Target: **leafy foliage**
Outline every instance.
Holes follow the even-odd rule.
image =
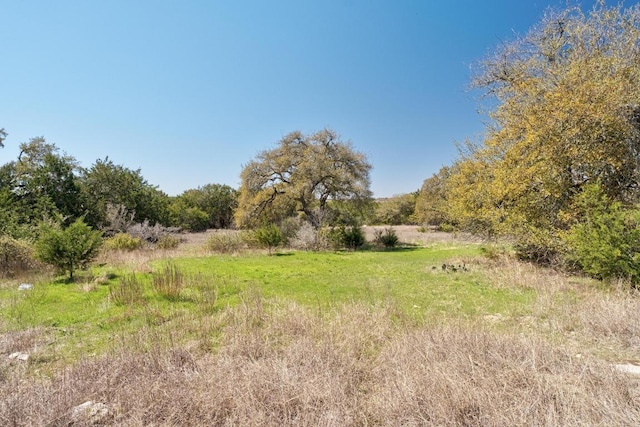
[[[168,196],[146,181],[139,170],[132,170],[120,165],[116,165],[108,157],[103,160],[98,160],[88,169],[84,171],[82,178],[82,187],[85,200],[89,210],[87,220],[90,225],[104,230],[107,234],[127,231],[120,222],[113,223],[114,216],[109,214],[109,209],[116,209],[119,217],[127,217],[131,222],[140,223],[147,221],[152,224],[168,224]]]
[[[640,44],[640,6],[624,9],[620,6],[609,8],[599,1],[594,9],[586,15],[577,8],[569,8],[558,13],[550,13],[525,36],[502,46],[494,55],[483,62],[474,83],[492,98],[491,123],[482,146],[467,146],[454,166],[447,184],[448,215],[464,228],[490,235],[512,236],[527,257],[543,261],[554,261],[562,250],[561,234],[578,219],[571,207],[586,184],[599,182],[604,193],[613,201],[629,207],[637,202],[640,177],[640,72]]]
[[[395,247],[398,243],[399,239],[395,231],[392,227],[388,227],[383,230],[376,230],[374,233],[374,241],[378,244],[382,245],[387,248],[391,248]]]
[[[40,236],[35,246],[36,256],[40,261],[54,266],[62,272],[69,272],[69,278],[73,279],[74,271],[78,268],[84,268],[86,264],[95,258],[102,243],[101,232],[92,230],[80,217],[65,229],[60,226],[49,222],[43,222],[40,227]]]
[[[377,201],[374,214],[371,223],[373,224],[396,225],[410,224],[413,223],[417,197],[417,193],[399,195]]]
[[[258,244],[263,247],[267,248],[271,255],[273,249],[279,246],[284,243],[285,239],[282,232],[280,228],[274,224],[269,224],[258,228],[253,231],[253,235]]]
[[[260,153],[257,158],[244,167],[241,175],[242,183],[238,208],[235,217],[237,224],[244,227],[257,225],[263,222],[274,223],[298,213],[316,229],[332,222],[335,215],[335,209],[345,205],[337,202],[349,202],[349,208],[362,206],[370,202],[369,179],[369,172],[371,168],[364,155],[353,150],[349,144],[342,142],[334,131],[326,129],[310,135],[304,135],[299,132],[293,132],[285,136],[276,148]]]
[[[342,225],[332,229],[329,233],[329,237],[336,248],[346,248],[352,250],[358,249],[364,246],[366,242],[366,238],[361,227],[357,226],[346,226]]]
[[[186,191],[172,201],[170,208],[170,212],[173,225],[192,231],[202,231],[208,229],[230,228],[233,224],[233,217],[234,211],[238,204],[238,191],[226,185],[214,184],[207,184],[207,185]]]
[[[576,204],[577,213],[580,219],[566,234],[566,239],[568,250],[568,259],[576,263],[588,274],[601,278],[628,278],[635,283],[640,282],[640,211],[636,209],[632,210],[624,210],[619,202],[611,202],[602,189],[597,183],[584,187],[582,193],[577,197]]]
[[[78,180],[75,174],[77,163],[73,157],[59,153],[59,149],[53,144],[47,143],[44,138],[38,137],[20,145],[20,153],[17,161],[4,164],[0,171],[0,217],[7,222],[2,225],[5,231],[12,235],[25,234],[26,228],[33,226],[45,218],[52,218],[56,216],[62,216],[67,224],[76,218],[82,216],[82,204]]]
[[[442,167],[438,173],[425,180],[416,198],[413,220],[416,223],[435,226],[441,226],[446,223],[450,222],[448,211],[448,193],[447,184],[452,171],[451,167]]]
[[[178,198],[171,201],[169,208],[169,213],[171,220],[171,224],[183,230],[193,232],[198,232],[205,231],[209,226],[209,216],[198,207],[188,206],[186,204],[182,199]]]

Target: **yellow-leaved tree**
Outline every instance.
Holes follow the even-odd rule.
[[[574,201],[587,184],[599,184],[608,198],[629,207],[638,202],[640,176],[640,5],[625,9],[620,6],[608,7],[600,0],[591,11],[585,14],[578,8],[569,8],[559,12],[550,12],[526,35],[500,47],[495,54],[482,62],[473,86],[483,90],[491,100],[490,123],[483,144],[468,151],[455,163],[448,184],[449,215],[465,226],[478,228],[487,232],[515,237],[522,255],[541,260],[550,260],[562,252],[563,232],[571,228],[579,219]]]

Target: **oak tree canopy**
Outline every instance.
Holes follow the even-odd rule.
[[[299,214],[316,229],[331,223],[336,217],[340,206],[346,203],[352,207],[369,202],[371,198],[369,172],[371,167],[364,154],[355,151],[348,142],[343,142],[335,131],[328,128],[306,136],[298,131],[290,133],[281,140],[276,148],[262,152],[244,167],[240,177],[242,181],[238,208],[236,212],[236,223],[241,226],[250,226],[262,222],[274,222],[294,215]]]

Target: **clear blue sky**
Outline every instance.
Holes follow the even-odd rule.
[[[418,190],[423,180],[456,159],[455,141],[481,139],[484,117],[475,112],[480,105],[477,93],[467,91],[473,64],[491,52],[500,43],[526,31],[541,18],[547,7],[564,7],[567,0],[450,0],[446,1],[410,0],[229,0],[225,1],[61,0],[22,1],[0,0],[0,126],[10,133],[0,154],[0,164],[17,158],[19,143],[40,135],[88,167],[97,159],[108,157],[116,163],[140,171],[148,181],[171,195],[212,182],[238,187],[241,168],[261,150],[272,148],[284,135],[296,129],[307,133],[331,126],[372,162],[372,189],[378,198]],[[583,9],[590,9],[594,1],[582,1]]]

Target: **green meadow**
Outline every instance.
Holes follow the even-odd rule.
[[[104,266],[85,273],[75,283],[67,283],[63,280],[36,282],[31,290],[20,290],[14,285],[0,288],[1,314],[5,328],[16,329],[46,327],[55,335],[57,356],[67,360],[107,349],[114,335],[130,333],[145,325],[180,324],[185,318],[223,311],[258,293],[267,303],[290,301],[317,311],[329,311],[346,303],[363,303],[371,306],[386,305],[393,307],[396,313],[418,323],[443,317],[472,318],[495,314],[514,316],[528,312],[535,295],[531,290],[493,286],[481,261],[484,257],[482,247],[476,244],[438,244],[425,248],[411,247],[380,251],[334,252],[311,252],[283,251],[271,256],[261,253],[180,257],[152,261],[150,272],[136,273],[123,268],[117,270]],[[172,289],[165,291],[154,286],[154,276],[161,278]],[[164,274],[168,266],[180,277]]]

